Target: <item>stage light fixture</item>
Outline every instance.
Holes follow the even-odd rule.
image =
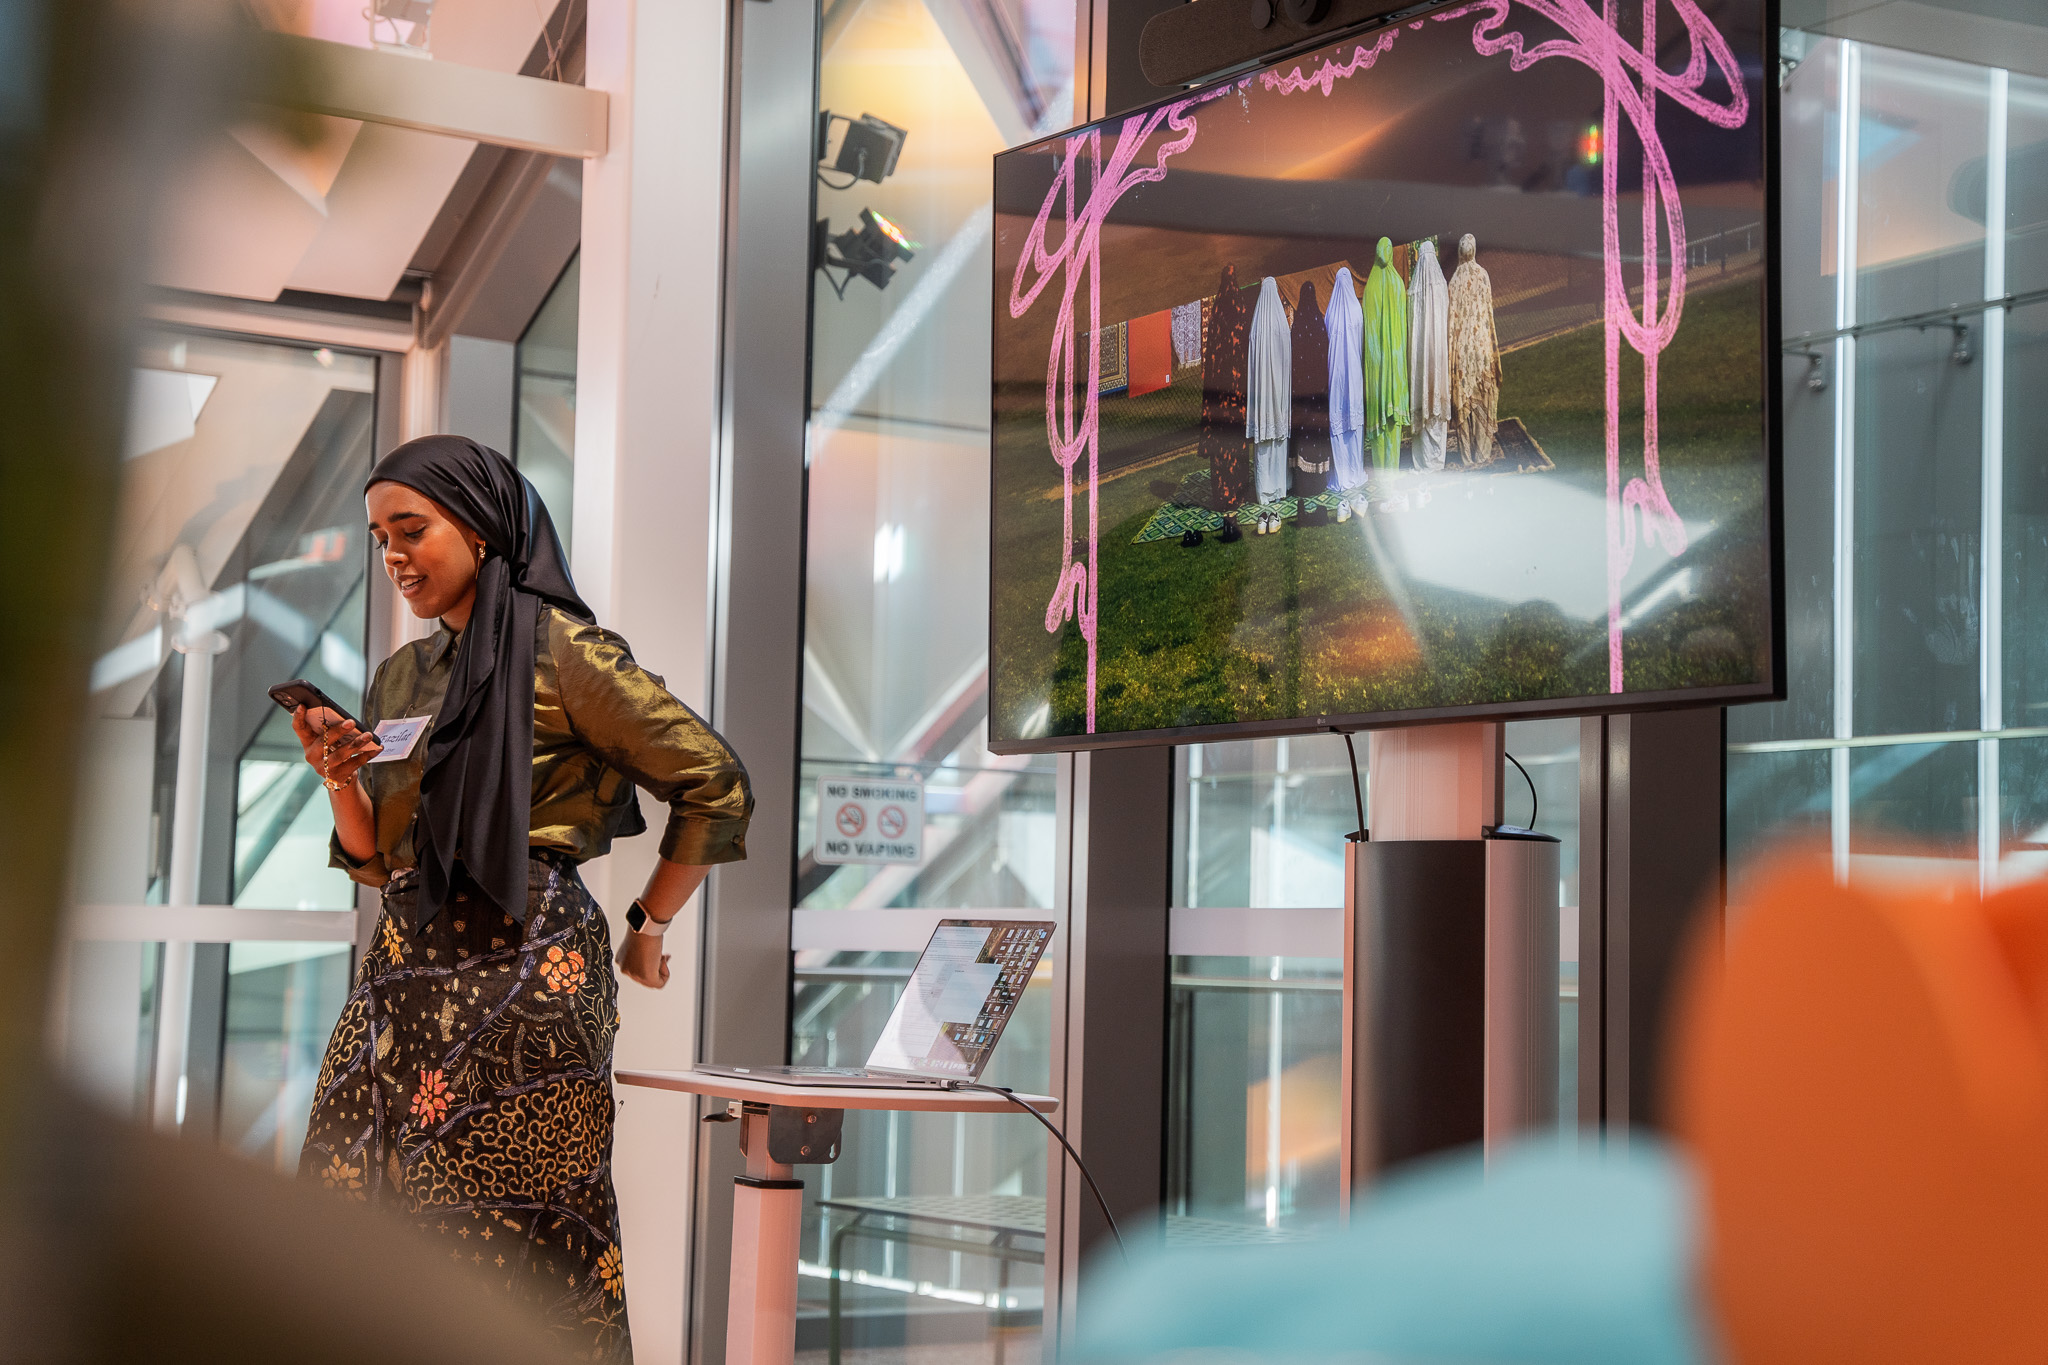
[[[830,169],[852,177],[843,184],[825,181],[829,188],[846,189],[863,179],[879,184],[894,172],[908,130],[866,113],[857,120],[845,115],[820,111],[818,130],[818,157],[822,167],[831,125],[837,121],[848,125]]]
[[[843,298],[846,284],[856,275],[869,281],[878,290],[887,288],[899,263],[911,260],[921,244],[911,241],[900,227],[887,218],[865,207],[861,212],[859,226],[832,235],[827,219],[817,219],[814,231],[814,258],[839,297]],[[834,279],[831,270],[836,268],[846,272],[842,278]]]

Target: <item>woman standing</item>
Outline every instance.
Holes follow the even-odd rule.
[[[579,878],[578,865],[644,829],[633,787],[642,786],[672,807],[658,863],[634,909],[616,963],[629,978],[659,990],[670,974],[659,936],[715,863],[742,859],[751,799],[744,770],[722,740],[635,662],[624,640],[594,624],[571,582],[553,526],[534,488],[502,456],[460,436],[431,436],[402,445],[378,463],[365,490],[370,529],[388,574],[416,616],[441,621],[436,635],[401,648],[376,671],[363,724],[428,719],[424,735],[384,746],[327,710],[296,712],[293,727],[333,798],[333,864],[383,892],[383,915],[324,1057],[300,1168],[347,1198],[397,1210],[494,1285],[537,1310],[582,1360],[631,1360],[612,1174],[611,1051],[619,1018],[606,919]]]

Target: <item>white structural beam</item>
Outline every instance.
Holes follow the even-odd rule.
[[[607,93],[603,90],[457,64],[422,59],[289,34],[265,33],[261,39],[269,48],[269,69],[280,74],[264,102],[304,111],[444,135],[557,156],[592,159],[606,154],[609,117]]]
[[[585,80],[609,97],[610,128],[605,153],[584,163],[578,329],[573,570],[581,594],[602,624],[624,634],[639,659],[699,713],[709,715],[709,633],[721,312],[716,229],[723,193],[727,89],[725,8],[651,0],[589,0]],[[612,1155],[625,1252],[627,1305],[637,1360],[677,1365],[685,1359],[696,1129],[693,1100],[640,1091],[622,1102]],[[699,898],[693,898],[665,939],[673,975],[661,992],[621,982],[617,1068],[686,1070],[697,1059]],[[626,933],[624,914],[658,855],[652,833],[622,843],[584,871],[589,886],[609,913],[615,942]],[[643,795],[649,826],[660,830],[667,810]]]

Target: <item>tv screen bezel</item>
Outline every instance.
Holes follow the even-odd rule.
[[[1774,76],[1779,46],[1779,0],[1759,0],[1758,52],[1763,71],[1758,100],[1763,143],[1765,304],[1760,317],[1765,441],[1765,520],[1770,581],[1767,590],[1771,655],[1768,680],[1748,684],[1470,704],[1399,711],[1288,717],[1102,733],[1001,740],[995,735],[997,498],[995,471],[997,428],[994,327],[1004,314],[1003,280],[991,250],[991,302],[987,654],[989,701],[988,751],[1000,756],[1049,754],[1401,728],[1440,723],[1592,717],[1785,700],[1787,695],[1786,614],[1784,574],[1781,253],[1779,154],[1781,88]],[[1167,98],[1132,107],[1006,149],[992,157],[991,187],[1002,162],[1097,127],[1112,134],[1118,121],[1148,112],[1464,1],[1439,0],[1308,40],[1293,40],[1253,65],[1242,65]]]

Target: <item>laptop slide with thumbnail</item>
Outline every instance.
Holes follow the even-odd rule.
[[[696,1071],[794,1086],[837,1087],[943,1087],[951,1081],[978,1081],[1056,926],[1051,922],[947,919],[936,927],[864,1067],[698,1065]]]

